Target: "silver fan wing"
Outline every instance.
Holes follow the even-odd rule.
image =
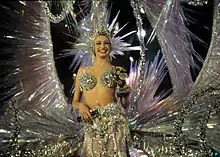
[[[80,140],[82,136],[78,134],[82,125],[76,122],[77,114],[73,110],[71,104],[68,104],[56,72],[56,68],[54,63],[53,48],[50,31],[50,24],[44,11],[42,2],[38,1],[20,1],[20,3],[16,2],[8,2],[8,5],[1,6],[1,8],[9,18],[4,20],[1,26],[4,30],[1,42],[3,43],[5,47],[1,52],[1,55],[7,57],[1,57],[1,63],[4,63],[4,67],[5,73],[0,73],[4,76],[1,85],[5,89],[3,98],[4,106],[2,106],[1,123],[1,151],[9,151],[7,146],[16,145],[22,147],[35,149],[38,148],[42,149],[41,154],[46,151],[51,153],[51,156],[55,156],[58,154],[52,154],[60,151],[60,154],[65,153],[72,149],[77,142],[72,140],[79,138]],[[66,140],[71,137],[71,141]],[[37,153],[33,151],[32,153]]]
[[[219,125],[220,123],[220,106],[219,108],[220,100],[220,77],[219,79],[220,71],[220,53],[219,55],[220,47],[219,43],[220,41],[220,17],[219,13],[220,9],[220,1],[216,0],[214,2],[214,8],[212,33],[212,37],[208,53],[206,59],[193,87],[189,94],[187,98],[187,103],[184,105],[186,109],[181,109],[185,112],[188,107],[191,107],[187,114],[184,114],[185,119],[185,123],[179,127],[183,128],[187,128],[183,132],[183,134],[187,135],[191,138],[196,139],[200,141],[200,150],[207,151],[210,147],[220,152],[220,133],[219,135],[220,129]]]
[[[173,94],[167,98],[155,104],[148,101],[148,97],[152,95],[143,92],[148,90],[149,85],[142,89],[141,89],[143,93],[138,112],[136,118],[130,119],[132,123],[131,124],[136,138],[142,148],[154,155],[170,156],[179,153],[187,156],[199,154],[208,155],[214,150],[220,151],[219,148],[219,106],[219,83],[220,79],[218,78],[219,72],[219,44],[219,13],[219,1],[215,1],[215,13],[214,17],[212,41],[205,63],[197,79],[195,85],[192,81],[189,69],[189,65],[193,65],[191,50],[193,50],[191,43],[188,39],[188,32],[181,18],[181,9],[178,1],[168,1],[164,2],[158,1],[142,1],[142,7],[144,7],[147,15],[152,24],[156,28],[157,37],[160,43],[167,65],[170,74],[173,87]],[[163,25],[161,25],[160,21],[164,21]],[[156,97],[153,98],[156,102]]]

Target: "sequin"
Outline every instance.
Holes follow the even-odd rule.
[[[105,71],[100,78],[101,79],[97,79],[95,76],[93,76],[89,73],[85,71],[86,72],[81,73],[79,78],[80,80],[80,86],[81,92],[84,88],[86,91],[90,91],[91,90],[100,82],[104,87],[109,88],[113,88],[117,86],[118,85],[125,85],[123,84],[122,84],[127,76],[126,72],[123,68],[119,67],[116,67],[114,65],[111,71]]]
[[[115,103],[110,103],[112,104],[108,104],[105,108],[101,108],[100,107],[98,116],[93,120],[93,123],[86,123],[85,126],[85,130],[84,149],[83,156],[90,157],[127,157],[127,144],[129,140],[129,137],[130,133],[129,128],[128,121],[124,114],[123,108],[119,105]]]

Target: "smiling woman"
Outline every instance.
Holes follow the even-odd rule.
[[[98,52],[98,56],[99,54],[101,58],[106,56],[107,54],[108,56],[111,50],[111,44],[109,39],[108,36],[104,35],[105,34],[101,35],[102,34],[98,35],[94,40],[94,41],[93,45],[94,49],[93,52],[95,57]]]
[[[120,79],[119,75],[123,73],[126,74],[124,70],[120,67],[116,67],[112,65],[109,58],[110,56],[111,44],[108,36],[103,32],[98,32],[95,37],[93,43],[93,52],[95,59],[92,66],[83,67],[79,69],[76,80],[76,88],[74,96],[72,106],[78,109],[85,123],[84,149],[83,156],[111,156],[112,153],[118,156],[127,156],[127,145],[129,134],[129,126],[127,118],[125,116],[123,108],[120,102],[116,99],[115,93],[116,89],[125,88],[129,88],[125,83],[125,79]],[[79,101],[82,93],[85,100],[85,105]],[[124,96],[129,94],[129,89],[128,91]]]

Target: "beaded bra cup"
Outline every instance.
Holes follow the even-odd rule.
[[[80,90],[83,91],[83,89],[87,91],[91,91],[94,87],[95,88],[99,81],[104,87],[109,88],[114,88],[118,85],[119,86],[124,86],[125,82],[125,80],[127,77],[126,71],[120,67],[117,67],[113,66],[113,67],[110,71],[106,71],[101,75],[100,79],[98,79],[94,76],[84,70],[85,72],[80,73],[80,78],[79,76],[80,84]]]

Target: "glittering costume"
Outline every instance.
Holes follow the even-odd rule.
[[[104,87],[109,88],[114,88],[118,86],[119,87],[123,88],[123,87],[126,83],[125,84],[125,79],[128,77],[125,70],[121,67],[119,67],[113,66],[111,70],[107,71],[104,72],[98,81],[96,77],[91,75],[91,74],[87,72],[89,68],[90,67],[84,67],[82,71],[79,73],[80,77],[79,76],[80,84],[80,89],[82,92],[84,88],[87,91],[93,90],[99,81]]]
[[[124,111],[123,107],[115,102],[109,104],[102,108],[96,109],[97,113],[92,117],[94,118],[92,122],[85,122],[85,131],[83,147],[84,153],[83,151],[83,156],[94,157],[127,157],[128,147],[127,142],[129,135],[129,124]],[[98,80],[95,76],[93,76],[88,72],[90,67],[85,67],[78,73],[79,77],[80,85],[80,90],[83,91],[83,90],[90,91],[99,83],[106,88],[114,88],[119,87],[123,88],[125,84],[125,80],[127,77],[126,71],[120,67],[113,66],[111,70],[105,71]]]
[[[165,157],[214,156],[220,152],[220,138],[219,134],[220,114],[220,52],[220,0],[213,0],[213,19],[211,43],[201,70],[195,82],[192,78],[191,70],[196,67],[194,59],[196,55],[191,40],[192,34],[185,25],[190,21],[185,21],[183,6],[184,1],[194,5],[206,5],[207,0],[185,0],[181,1],[175,0],[130,0],[136,22],[140,47],[136,48],[122,40],[133,34],[132,40],[137,38],[133,31],[121,36],[117,36],[122,29],[115,27],[119,14],[110,22],[105,22],[105,30],[109,33],[112,51],[109,56],[123,55],[125,51],[136,50],[140,51],[140,64],[133,64],[130,68],[129,78],[125,81],[133,89],[129,96],[129,103],[124,112],[121,106],[115,103],[108,104],[105,108],[99,109],[98,115],[94,120],[93,124],[86,123],[85,126],[77,121],[78,114],[66,100],[54,63],[53,43],[51,37],[50,22],[58,23],[70,15],[74,20],[73,8],[76,0],[60,1],[63,7],[57,16],[52,14],[49,1],[5,1],[0,7],[5,16],[1,16],[1,33],[0,44],[4,47],[0,54],[1,66],[5,67],[1,71],[0,87],[3,92],[1,92],[0,135],[0,156],[33,157],[65,157],[74,156],[80,148],[84,138],[84,156],[125,156],[129,145],[129,151],[134,151],[133,147],[141,149],[153,156]],[[104,23],[105,19],[110,19],[100,7],[101,2],[107,1],[91,1],[81,0],[90,10],[90,14],[78,23],[69,23],[73,19],[67,19],[66,24],[70,31],[74,26],[81,36],[74,37],[74,33],[70,35],[77,39],[73,49],[65,51],[65,56],[74,54],[74,59],[72,65],[74,74],[76,68],[90,66],[92,60],[91,35],[94,29],[100,29],[100,24]],[[88,73],[81,77],[81,89],[89,91],[100,82],[106,87],[114,87],[115,79],[118,85],[124,85],[118,78],[124,79],[124,71],[114,79],[115,72],[110,71],[105,72],[99,80]],[[162,55],[157,55],[153,61],[145,61],[148,44],[152,42],[155,36],[161,48]],[[160,85],[166,76],[167,68],[172,86],[172,92],[158,93]],[[151,36],[147,41],[141,34],[145,21],[146,16],[153,29]],[[126,145],[130,134],[132,139],[132,144]],[[134,157],[138,156],[136,152],[132,153]]]
[[[109,104],[103,108],[98,109],[98,115],[94,119],[92,123],[87,123],[85,124],[84,147],[84,155],[82,156],[89,157],[127,157],[128,147],[129,132],[129,124],[122,107],[119,105],[115,103],[110,103],[112,104]]]
[[[97,81],[97,78],[94,76],[93,76],[87,72],[85,71],[88,69],[85,69],[83,74],[80,74],[80,86],[81,92],[84,88],[87,91],[89,91],[93,89],[97,84],[97,82],[101,82],[100,83],[107,88],[111,88],[116,87],[116,75],[114,71],[113,70],[104,72],[101,77],[100,80],[101,81]]]

